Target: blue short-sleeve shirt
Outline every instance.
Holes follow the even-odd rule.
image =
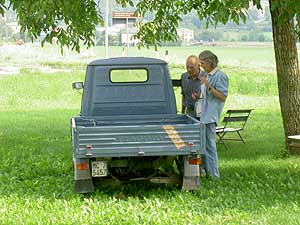
[[[219,99],[212,94],[206,87],[203,94],[204,99],[203,100],[203,105],[201,119],[200,121],[205,124],[214,123],[218,123],[224,106],[224,102]],[[220,92],[225,96],[228,96],[228,92],[229,80],[226,74],[220,70],[216,69],[213,74],[208,74],[207,79],[208,77],[208,83],[215,89]]]

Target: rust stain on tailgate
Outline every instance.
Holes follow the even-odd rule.
[[[164,126],[163,127],[163,128],[178,150],[184,147],[185,146],[184,142],[174,127],[170,125],[166,125]]]

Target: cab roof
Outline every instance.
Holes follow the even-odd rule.
[[[167,62],[163,60],[154,58],[144,57],[116,57],[114,58],[102,59],[92,61],[87,65],[92,66],[102,65],[100,66],[107,65],[143,65],[148,64],[146,65],[153,64],[167,64]]]

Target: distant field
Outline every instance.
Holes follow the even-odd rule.
[[[125,55],[132,56],[159,57],[166,60],[172,64],[185,64],[185,60],[188,55],[193,54],[198,55],[203,50],[210,50],[217,54],[220,60],[220,64],[229,66],[262,69],[275,69],[274,51],[271,43],[263,45],[261,44],[252,45],[240,43],[220,43],[215,46],[209,45],[174,47],[160,47],[157,53],[153,48],[149,49],[144,48],[139,51],[136,47],[124,48]],[[27,43],[22,46],[9,45],[11,46],[4,45],[0,47],[0,67],[6,66],[27,67],[39,67],[49,63],[61,65],[63,63],[84,65],[93,60],[103,58],[105,52],[104,47],[99,47],[99,46],[88,49],[82,48],[82,52],[80,54],[64,49],[64,55],[61,55],[60,48],[56,45],[47,45],[42,49],[38,43],[33,44]],[[122,47],[111,46],[113,47],[109,47],[109,57],[117,57],[122,56]],[[168,50],[168,57],[165,56],[166,50]]]

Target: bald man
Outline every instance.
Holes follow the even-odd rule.
[[[200,99],[201,95],[201,81],[200,83],[202,72],[201,74],[199,58],[195,55],[191,55],[187,57],[186,62],[186,72],[181,75],[182,87],[182,113],[185,113],[195,118],[199,119],[199,114],[196,114],[196,104],[199,99]]]

